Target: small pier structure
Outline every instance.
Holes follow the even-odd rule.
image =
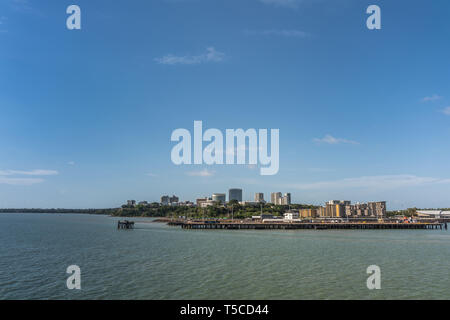
[[[117,223],[117,229],[133,229],[134,227],[134,223],[135,222],[126,220],[122,221],[119,220]]]

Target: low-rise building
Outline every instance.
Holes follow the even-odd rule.
[[[312,218],[319,217],[320,215],[320,210],[316,208],[310,208],[306,209],[300,209],[299,212],[299,216],[303,218]]]
[[[212,196],[212,201],[214,202],[218,202],[222,203],[222,204],[226,202],[226,194],[224,193],[213,193]]]
[[[285,213],[284,214],[284,219],[287,220],[291,220],[298,219],[299,217],[299,212],[295,211],[289,211]]]

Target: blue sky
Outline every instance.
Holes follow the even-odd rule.
[[[276,0],[211,0],[93,1],[1,0],[0,6],[0,207],[117,207],[128,199],[155,201],[163,194],[176,194],[184,201],[237,187],[244,189],[244,198],[251,200],[255,192],[264,192],[267,200],[272,192],[291,192],[294,202],[320,204],[330,199],[346,199],[354,201],[387,200],[389,208],[420,207],[450,207],[450,81],[448,1]],[[175,166],[170,159],[172,131],[178,128],[193,130],[193,120],[202,120],[205,128],[280,128],[280,170],[276,176],[260,176],[259,170],[250,166],[213,166],[195,165]],[[381,6],[382,30],[367,30],[365,9],[372,4]],[[68,30],[66,8],[71,4],[79,5],[82,12],[82,30]]]

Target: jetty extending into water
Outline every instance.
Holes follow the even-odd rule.
[[[277,222],[259,222],[241,221],[235,222],[214,220],[210,221],[205,220],[201,221],[190,221],[177,220],[173,221],[169,221],[167,225],[180,226],[184,229],[197,229],[242,230],[247,230],[251,229],[260,230],[287,230],[304,229],[315,230],[338,229],[361,229],[370,230],[393,229],[406,229],[411,230],[424,229],[435,230],[437,229],[442,230],[443,228],[447,229],[447,224],[438,222],[397,223],[393,222],[287,222],[283,221]]]

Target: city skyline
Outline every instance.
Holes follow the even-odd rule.
[[[159,200],[161,194],[176,194],[184,200],[238,186],[244,190],[243,199],[253,200],[255,192],[264,192],[266,198],[273,191],[291,192],[293,202],[320,204],[327,199],[346,199],[365,202],[378,199],[387,200],[391,209],[449,207],[450,179],[450,73],[448,69],[448,13],[450,3],[437,0],[441,5],[431,6],[422,1],[399,2],[376,1],[382,12],[382,29],[370,31],[366,26],[368,2],[350,1],[225,1],[187,0],[137,1],[131,6],[125,1],[77,1],[83,16],[81,30],[67,30],[67,4],[46,0],[7,0],[0,3],[0,103],[2,114],[0,118],[0,208],[117,208],[127,199]],[[178,128],[191,128],[194,121],[202,121],[205,128],[279,129],[279,172],[273,176],[260,176],[260,165],[175,165],[171,160],[171,133]]]

